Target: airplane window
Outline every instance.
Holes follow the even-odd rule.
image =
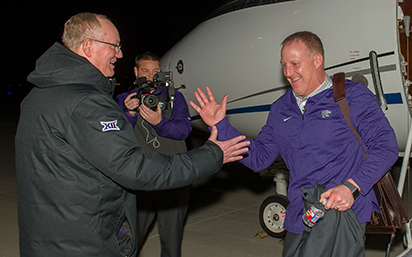
[[[297,0],[228,0],[220,7],[207,17],[206,20],[231,12],[252,7],[270,4],[279,3],[283,2],[296,1]]]

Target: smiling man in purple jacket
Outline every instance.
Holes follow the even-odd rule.
[[[372,210],[380,210],[372,187],[389,169],[397,159],[398,153],[395,135],[393,130],[377,102],[374,94],[362,84],[346,80],[346,99],[349,105],[352,123],[359,134],[369,156],[365,158],[362,148],[348,125],[338,104],[334,99],[331,79],[324,71],[324,52],[321,40],[312,32],[298,32],[289,36],[282,42],[281,61],[284,76],[293,88],[272,104],[267,122],[255,140],[250,139],[250,150],[241,162],[253,170],[258,171],[265,169],[280,155],[286,163],[290,173],[288,193],[289,204],[287,210],[284,227],[288,231],[285,242],[283,256],[294,256],[305,227],[302,221],[303,210],[302,187],[311,188],[317,183],[325,186],[329,189],[321,195],[321,201],[327,197],[326,209],[336,209],[342,212],[352,208],[363,231],[370,218]],[[200,88],[195,94],[200,106],[190,102],[209,126],[217,125],[219,132],[218,137],[221,141],[241,134],[230,125],[225,117],[227,95],[223,98],[221,106],[217,104],[210,89],[206,87],[210,101]],[[341,244],[346,242],[335,242]]]

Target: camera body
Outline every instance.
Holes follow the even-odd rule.
[[[132,86],[129,89],[129,93],[133,88],[137,87],[139,93],[131,98],[138,98],[141,106],[141,104],[155,111],[157,110],[157,106],[159,102],[158,98],[151,92],[159,87],[163,82],[167,88],[168,87],[173,84],[172,77],[172,71],[166,72],[159,72],[155,74],[152,81],[147,81],[146,77],[141,77],[136,79]],[[172,102],[174,99],[174,94],[173,92],[173,97]],[[174,92],[173,86],[172,87],[173,91]],[[134,110],[137,110],[138,106],[137,108]],[[169,90],[168,93],[169,95]]]

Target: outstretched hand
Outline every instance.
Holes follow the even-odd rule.
[[[189,102],[192,107],[197,111],[203,120],[207,125],[211,127],[213,126],[225,117],[226,113],[226,107],[228,96],[227,94],[223,97],[221,105],[217,104],[217,103],[211,90],[207,85],[206,90],[208,94],[208,98],[200,88],[197,88],[197,90],[194,94],[200,106],[197,105],[192,101]]]
[[[223,152],[224,156],[223,160],[223,164],[240,160],[244,157],[240,154],[242,154],[250,150],[246,147],[251,143],[248,141],[243,141],[246,137],[242,135],[231,139],[226,141],[219,141],[217,140],[217,136],[218,132],[216,127],[214,125],[212,128],[212,132],[208,140],[212,141],[213,142],[219,146]]]

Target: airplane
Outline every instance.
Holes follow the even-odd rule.
[[[236,0],[229,1],[219,8],[181,40],[161,58],[162,70],[173,71],[174,84],[184,95],[187,101],[196,101],[194,93],[198,87],[210,86],[217,100],[229,93],[226,116],[230,123],[242,133],[251,138],[255,138],[266,121],[271,104],[291,88],[284,78],[280,61],[280,46],[283,39],[297,31],[311,31],[318,35],[323,42],[325,50],[325,70],[329,76],[344,71],[347,79],[360,80],[375,94],[380,105],[395,131],[401,157],[410,156],[412,136],[411,115],[411,98],[409,58],[410,16],[412,0],[275,0],[261,1]],[[259,216],[262,227],[269,235],[276,237],[284,237],[283,223],[287,205],[287,171],[280,170],[274,177],[276,184],[276,195],[270,197],[262,203]],[[398,189],[401,196],[409,164],[409,158],[403,158]],[[191,118],[193,126],[202,130],[208,129],[199,116],[195,115]],[[412,250],[409,220],[406,236],[408,240],[408,251]],[[191,109],[191,114],[197,114],[195,110]]]

